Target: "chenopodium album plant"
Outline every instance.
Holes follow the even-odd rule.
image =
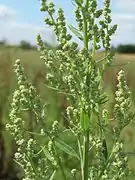
[[[47,82],[46,86],[66,96],[68,104],[67,110],[68,128],[61,125],[59,119],[53,122],[51,129],[46,128],[46,123],[47,113],[43,104],[35,89],[27,79],[19,60],[16,61],[15,68],[18,84],[18,89],[14,91],[10,115],[11,124],[7,124],[7,128],[14,138],[17,145],[17,151],[15,154],[15,161],[23,168],[24,172],[23,180],[37,180],[42,179],[46,180],[59,179],[65,180],[69,179],[96,180],[105,180],[127,179],[130,173],[128,166],[128,159],[123,149],[124,143],[120,138],[120,134],[123,128],[132,122],[134,115],[131,111],[131,104],[130,93],[125,81],[124,71],[120,71],[118,75],[118,85],[116,93],[114,112],[114,119],[116,123],[111,133],[113,138],[111,148],[109,148],[106,133],[108,132],[109,118],[109,113],[105,105],[108,100],[107,96],[102,87],[102,81],[105,70],[113,64],[114,54],[111,49],[111,37],[117,29],[117,25],[111,25],[111,19],[110,0],[104,0],[103,8],[98,10],[98,4],[96,0],[73,0],[72,2],[75,8],[76,27],[69,25],[68,31],[62,7],[56,11],[52,1],[42,0],[41,5],[41,11],[47,12],[48,16],[44,19],[46,24],[53,28],[59,44],[57,50],[48,50],[38,34],[37,39],[38,49],[40,53],[40,57],[45,63],[47,70],[46,78]],[[37,127],[36,132],[31,132],[24,117],[24,113],[29,111],[33,114],[35,123]],[[74,146],[68,141],[61,140],[65,133],[69,133],[75,140]],[[97,60],[96,53],[101,47],[101,45],[104,49],[104,58]],[[77,37],[84,46],[80,49],[69,31]],[[67,168],[64,161],[72,161],[72,168],[67,163]],[[90,42],[92,47],[91,52],[89,49]],[[42,137],[42,142],[36,137]],[[66,153],[69,158],[64,159]]]

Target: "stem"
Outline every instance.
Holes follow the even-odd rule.
[[[80,158],[81,164],[81,168],[82,178],[84,176],[83,169],[83,159],[81,146],[79,138],[77,137],[78,146]]]
[[[89,154],[89,131],[88,129],[85,133],[84,138],[84,145],[83,149],[84,147],[83,154],[83,180],[88,180],[88,167],[89,159],[88,154],[89,156],[88,152]]]
[[[84,142],[83,153],[83,162],[82,166],[83,164],[82,176],[82,180],[88,180],[88,171],[89,159],[88,154],[89,156],[89,129],[85,132],[84,133],[84,137],[83,144]],[[85,6],[83,10],[82,8],[83,19],[84,25],[83,29],[84,35],[84,47],[87,51],[88,49],[88,40],[89,42],[88,37],[88,21],[85,13],[88,13],[89,1],[90,0],[86,0],[85,2]]]

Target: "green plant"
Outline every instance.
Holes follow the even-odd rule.
[[[51,89],[66,96],[68,102],[67,113],[67,118],[69,122],[69,126],[65,127],[61,125],[59,119],[53,121],[51,127],[46,123],[47,113],[47,104],[43,104],[43,102],[37,94],[36,89],[28,81],[19,60],[15,62],[15,69],[18,85],[18,89],[14,92],[10,115],[11,124],[7,124],[7,128],[14,137],[18,148],[15,156],[15,160],[24,170],[24,179],[28,180],[47,179],[56,179],[59,173],[59,179],[79,179],[80,176],[82,180],[100,180],[107,179],[111,180],[122,179],[127,179],[130,173],[128,166],[128,159],[123,150],[124,143],[120,138],[120,132],[125,126],[132,122],[134,115],[130,110],[131,106],[130,94],[125,81],[124,73],[122,70],[118,75],[118,89],[116,93],[116,104],[114,108],[114,118],[116,122],[112,132],[108,131],[109,119],[109,113],[105,106],[108,98],[102,87],[102,78],[105,71],[112,64],[114,56],[110,45],[111,37],[115,32],[117,25],[111,26],[111,19],[110,0],[104,0],[103,9],[98,9],[97,0],[72,0],[75,7],[75,16],[78,28],[69,25],[69,29],[80,39],[85,46],[80,50],[77,43],[73,41],[72,36],[68,33],[63,10],[60,7],[56,13],[53,2],[42,0],[41,5],[41,11],[48,12],[48,17],[45,18],[45,22],[52,27],[57,37],[59,44],[56,51],[47,48],[41,39],[40,35],[37,35],[38,49],[40,53],[40,58],[45,61],[47,72],[46,78],[47,82],[46,86]],[[28,129],[28,123],[25,119],[25,116],[29,111],[34,115],[33,122],[37,128],[35,132],[31,132],[31,129]],[[104,58],[99,60],[95,59],[96,52],[100,49],[101,43],[104,48]],[[108,147],[107,133],[112,133],[112,146]],[[89,41],[92,46],[92,51],[89,51]],[[68,135],[71,138],[67,141]],[[70,162],[73,162],[71,166]]]

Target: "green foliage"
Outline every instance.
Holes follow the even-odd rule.
[[[107,97],[101,84],[105,70],[112,65],[114,54],[111,47],[111,37],[116,31],[117,25],[111,26],[111,19],[110,0],[104,0],[104,4],[102,9],[98,9],[98,5],[96,0],[74,0],[75,10],[75,16],[78,27],[69,26],[70,30],[81,40],[84,46],[82,49],[78,49],[78,44],[74,41],[72,37],[68,32],[63,10],[60,7],[57,12],[52,1],[42,0],[41,5],[41,11],[45,11],[49,14],[45,19],[45,23],[53,28],[59,43],[58,47],[55,51],[47,48],[39,35],[37,35],[37,42],[41,60],[44,60],[47,70],[46,79],[47,87],[54,90],[59,93],[65,95],[68,103],[67,112],[68,126],[61,125],[60,117],[52,122],[51,127],[48,127],[46,121],[48,114],[48,107],[43,104],[41,99],[33,85],[29,83],[19,60],[15,62],[15,70],[18,85],[13,95],[13,100],[11,105],[10,120],[11,122],[6,126],[9,132],[13,135],[17,145],[17,151],[15,154],[15,160],[24,170],[24,175],[23,180],[54,179],[60,171],[61,174],[59,179],[65,180],[70,179],[76,179],[81,174],[81,180],[100,180],[109,179],[107,180],[127,179],[130,174],[128,167],[128,159],[123,149],[124,143],[119,137],[122,129],[127,125],[132,122],[133,117],[133,113],[128,110],[131,108],[130,93],[125,81],[123,70],[118,75],[118,89],[116,93],[116,104],[114,108],[114,119],[118,122],[111,133],[113,137],[113,145],[109,150],[106,134],[108,132],[109,112],[105,108]],[[96,53],[102,43],[105,53],[102,65],[99,67],[99,61],[96,61]],[[30,124],[36,124],[36,132],[32,132]],[[61,137],[66,137],[68,133],[71,137],[65,143]],[[31,122],[31,118],[26,119],[25,116],[27,113],[31,113],[33,122]],[[73,159],[77,163],[70,166],[68,165]],[[90,41],[92,45],[92,52],[89,51],[89,45]],[[122,111],[124,107],[127,111]],[[39,135],[43,141],[39,140]],[[74,148],[71,146],[74,142]]]

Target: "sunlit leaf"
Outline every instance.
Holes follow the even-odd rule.
[[[70,24],[68,26],[70,30],[71,30],[73,34],[81,40],[83,40],[82,34],[80,33],[78,29],[77,29],[73,26]]]

